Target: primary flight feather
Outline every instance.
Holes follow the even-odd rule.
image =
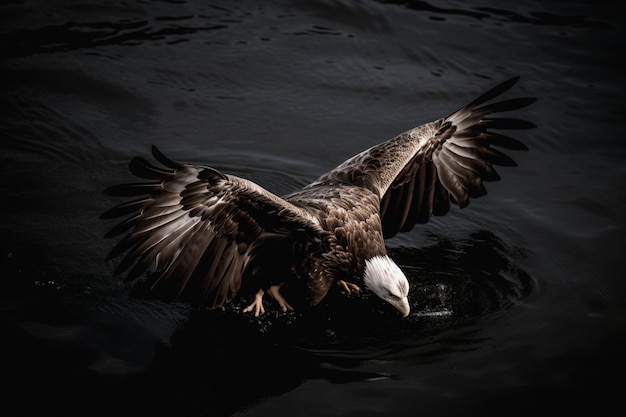
[[[138,198],[121,204],[102,214],[103,219],[130,216],[111,229],[106,237],[123,236],[111,251],[107,260],[123,255],[115,273],[128,271],[127,280],[134,280],[147,273],[149,289],[157,296],[215,308],[233,299],[244,286],[255,293],[254,302],[243,311],[258,315],[264,313],[263,296],[267,292],[285,309],[317,305],[334,285],[348,292],[357,291],[363,286],[398,309],[403,317],[410,313],[408,298],[409,284],[403,272],[387,255],[384,239],[412,229],[416,223],[426,223],[433,215],[445,215],[452,202],[463,209],[471,199],[487,194],[483,182],[499,180],[494,165],[514,166],[516,162],[496,148],[527,150],[526,146],[517,140],[490,130],[531,128],[533,124],[519,119],[487,117],[493,113],[515,110],[533,103],[534,97],[519,98],[487,103],[509,89],[519,80],[517,76],[498,85],[447,117],[417,127],[357,154],[301,189],[281,197],[248,180],[220,172],[214,168],[173,162],[153,146],[152,153],[159,166],[137,156],[129,163],[133,175],[148,181],[111,187],[106,191],[112,195]],[[289,288],[287,300],[280,292],[280,288]]]

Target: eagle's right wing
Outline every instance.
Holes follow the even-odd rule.
[[[241,279],[257,248],[269,239],[290,238],[293,234],[304,230],[314,234],[319,232],[315,219],[302,209],[296,207],[248,180],[222,173],[212,168],[177,163],[169,159],[153,146],[153,156],[165,167],[158,167],[139,157],[131,160],[130,169],[136,176],[153,181],[139,184],[125,184],[108,188],[106,193],[118,196],[141,196],[141,198],[118,205],[103,214],[102,218],[115,218],[130,214],[128,218],[111,229],[105,237],[112,237],[127,233],[111,251],[108,260],[127,252],[116,269],[116,274],[129,270],[127,280],[134,280],[152,267],[156,270],[151,274],[150,285],[162,298],[179,299],[216,308],[233,297],[241,286]]]

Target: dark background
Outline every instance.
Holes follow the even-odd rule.
[[[0,314],[3,415],[178,415],[303,416],[524,415],[559,411],[601,414],[620,402],[623,387],[626,304],[624,278],[625,151],[624,126],[624,6],[618,1],[441,1],[270,1],[242,1],[155,1],[151,2],[11,1],[1,3],[0,130],[1,252]],[[507,96],[536,96],[539,101],[515,115],[535,122],[539,128],[515,134],[531,151],[510,153],[520,167],[499,169],[503,181],[487,184],[489,195],[388,242],[391,255],[403,266],[411,282],[412,315],[403,320],[370,297],[328,300],[316,314],[281,314],[274,309],[259,320],[239,314],[239,303],[211,312],[192,313],[186,305],[134,298],[104,258],[114,243],[102,237],[111,224],[98,216],[119,201],[102,193],[105,187],[130,180],[126,163],[136,155],[147,157],[153,143],[173,159],[209,165],[251,179],[280,195],[302,186],[359,151],[422,123],[445,116],[495,84],[517,74],[522,79]]]

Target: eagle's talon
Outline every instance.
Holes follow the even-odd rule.
[[[337,283],[339,287],[341,292],[347,295],[349,295],[353,292],[358,293],[360,293],[361,290],[359,286],[353,283],[342,280],[338,280]]]
[[[254,301],[242,311],[245,313],[252,312],[254,309],[254,315],[255,317],[259,317],[260,315],[265,313],[265,308],[264,308],[262,300],[264,292],[261,288],[255,295],[254,300]]]
[[[293,311],[295,309],[290,305],[288,304],[286,300],[282,296],[279,291],[280,285],[274,285],[269,288],[267,292],[277,301],[282,309],[283,312],[289,311]]]

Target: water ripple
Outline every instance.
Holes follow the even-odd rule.
[[[425,12],[433,12],[432,20],[445,20],[444,16],[459,16],[468,17],[482,21],[493,21],[501,23],[513,22],[547,26],[586,28],[609,28],[612,26],[602,21],[578,15],[558,15],[553,13],[538,11],[532,11],[527,13],[491,7],[476,7],[472,8],[454,7],[440,7],[425,1],[419,0],[380,0],[382,3],[402,5],[409,9]]]
[[[85,48],[91,48],[110,45],[136,45],[152,41],[165,40],[169,43],[176,43],[186,40],[181,36],[226,28],[225,24],[202,24],[185,26],[180,24],[169,24],[164,27],[158,27],[161,22],[179,22],[189,20],[188,16],[174,18],[156,18],[152,21],[140,20],[109,22],[68,22],[63,24],[45,26],[33,29],[18,29],[4,35],[0,48],[6,57],[15,57],[26,56],[43,53],[52,53],[63,52]]]

